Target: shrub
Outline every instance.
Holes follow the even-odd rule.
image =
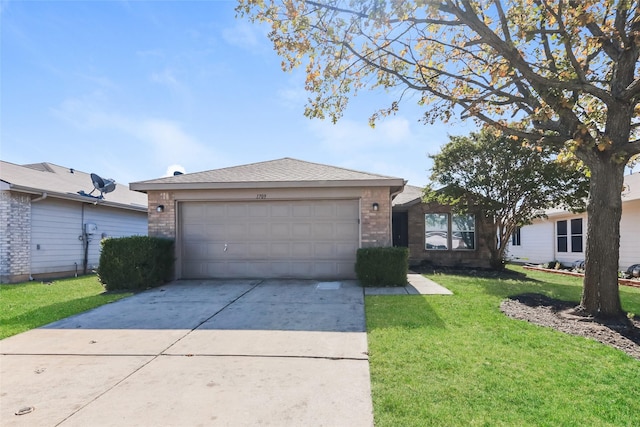
[[[407,282],[408,262],[409,253],[408,248],[396,247],[378,247],[374,248],[362,248],[357,250],[356,270],[356,274],[363,286],[405,286]]]
[[[146,236],[133,236],[129,237],[105,239],[101,244],[102,248],[98,270],[99,278],[106,290],[140,290],[160,285],[172,279],[174,261],[173,250],[173,240]]]

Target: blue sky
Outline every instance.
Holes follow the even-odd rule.
[[[385,91],[362,93],[352,100],[344,117],[335,125],[328,120],[310,120],[303,115],[306,98],[303,71],[281,72],[280,58],[274,53],[264,28],[235,17],[234,1],[0,1],[1,36],[0,159],[19,164],[45,161],[101,175],[123,183],[160,177],[179,167],[194,172],[287,157],[405,178],[413,185],[427,184],[430,164],[427,154],[437,154],[440,146],[448,141],[448,134],[464,135],[475,129],[473,124],[426,125],[419,123],[421,109],[409,101],[404,103],[397,115],[384,119],[372,130],[367,120],[377,107],[386,107],[392,99]]]

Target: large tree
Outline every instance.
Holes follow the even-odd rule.
[[[497,230],[497,236],[490,236],[486,244],[491,252],[491,265],[495,268],[502,268],[506,250],[511,237],[516,228],[530,223],[533,219],[544,215],[544,211],[552,207],[562,207],[574,211],[583,210],[588,192],[588,178],[576,162],[569,159],[560,162],[552,149],[532,146],[517,139],[497,134],[490,128],[467,136],[451,136],[449,142],[442,147],[439,153],[430,156],[434,162],[431,171],[432,185],[426,187],[424,199],[450,205],[458,211],[469,212],[480,206],[487,217],[493,220]]]
[[[276,50],[283,58],[283,68],[288,69],[306,64],[306,89],[312,93],[306,109],[307,116],[339,118],[346,107],[348,99],[359,90],[382,87],[398,97],[395,101],[373,113],[372,120],[397,110],[402,99],[413,93],[424,108],[424,121],[472,118],[499,128],[505,133],[556,150],[571,150],[589,169],[591,174],[586,247],[586,271],[580,308],[591,314],[604,317],[622,317],[617,278],[619,255],[619,230],[624,167],[632,156],[640,152],[638,136],[640,87],[638,60],[640,52],[640,2],[627,0],[239,0],[238,11],[251,19],[271,25],[270,37]]]

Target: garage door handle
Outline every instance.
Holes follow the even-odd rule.
[[[227,250],[227,246],[228,246],[225,242],[224,249],[223,251],[226,252]]]

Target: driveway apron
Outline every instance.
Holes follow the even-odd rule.
[[[0,341],[0,426],[257,426],[372,426],[373,422],[364,314],[363,290],[354,281],[326,282],[291,280],[201,280],[177,282],[139,294],[13,337]]]

